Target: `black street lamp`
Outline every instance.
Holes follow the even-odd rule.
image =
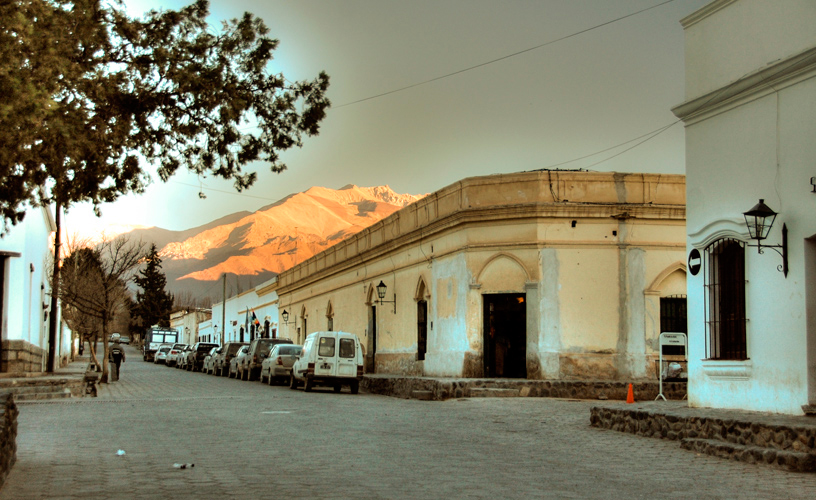
[[[288,322],[289,314],[285,309],[281,314],[284,324],[291,324]]]
[[[787,278],[788,270],[787,247],[787,229],[786,224],[783,224],[782,233],[782,245],[763,245],[761,240],[765,240],[768,236],[775,220],[777,213],[764,204],[764,199],[760,199],[758,203],[748,211],[744,213],[744,215],[751,239],[756,240],[758,244],[746,246],[758,248],[758,254],[764,254],[763,248],[771,248],[782,256],[783,262],[777,269],[783,273]]]
[[[383,300],[386,294],[387,287],[382,280],[379,283],[376,288],[377,290],[377,294],[379,298],[379,302],[381,305],[385,303],[393,303],[394,305],[393,313],[396,314],[396,294],[394,294],[394,301],[387,301]]]

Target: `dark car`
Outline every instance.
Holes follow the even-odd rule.
[[[260,338],[254,340],[250,343],[248,353],[241,366],[239,366],[239,378],[250,381],[258,379],[260,375],[263,361],[268,355],[273,346],[279,344],[293,344],[293,341],[287,338]]]
[[[219,347],[219,345],[215,343],[203,342],[199,342],[194,345],[190,354],[188,354],[188,363],[187,370],[193,372],[202,370],[205,357],[206,357],[213,348]]]
[[[248,344],[244,342],[226,342],[224,345],[216,355],[213,364],[213,370],[216,375],[223,376],[228,376],[230,369],[230,362],[237,354],[241,347]]]

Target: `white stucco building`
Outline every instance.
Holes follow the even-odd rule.
[[[687,250],[690,257],[688,283],[689,371],[689,401],[691,406],[734,408],[800,415],[816,402],[816,189],[813,185],[816,175],[816,2],[812,0],[716,0],[681,21],[685,30],[686,70],[686,101],[673,110],[686,124],[687,190]],[[783,227],[787,229],[788,275],[781,272],[783,260],[775,248],[759,253],[749,235],[744,214],[761,200],[779,214],[764,245],[782,245]],[[695,275],[694,263],[701,265]]]
[[[253,288],[212,305],[212,319],[209,325],[202,325],[212,337],[213,342],[221,342],[222,332],[224,342],[238,341],[243,342],[248,342],[259,335],[271,337],[277,336],[279,328],[278,309],[277,278],[273,278]],[[254,325],[252,319],[253,312],[259,323]],[[222,321],[226,321],[226,329],[222,325]]]
[[[51,304],[47,265],[51,251],[50,241],[56,228],[52,212],[46,207],[29,210],[22,222],[10,228],[8,233],[0,237],[0,331],[2,335],[2,362],[0,372],[41,372],[46,370],[47,358],[49,318],[48,314]],[[70,332],[57,338],[67,336],[60,351],[70,353]]]

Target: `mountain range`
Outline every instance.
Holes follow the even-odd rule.
[[[208,297],[221,301],[222,286],[217,286],[223,274],[227,275],[228,291],[234,294],[251,288],[352,235],[423,197],[424,195],[397,194],[387,186],[361,187],[349,184],[337,190],[321,187],[313,187],[304,192],[293,194],[253,212],[236,212],[201,226],[181,231],[173,231],[156,227],[120,228],[115,232],[125,234],[132,239],[155,244],[160,250],[168,291],[197,299]]]

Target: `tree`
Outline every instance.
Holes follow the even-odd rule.
[[[169,318],[173,305],[173,297],[165,290],[166,284],[166,278],[161,268],[161,262],[156,245],[152,244],[145,258],[145,266],[134,279],[135,283],[143,290],[136,293],[136,304],[131,314],[140,317],[142,328],[148,328],[155,325],[170,327]]]
[[[278,41],[268,37],[264,22],[251,14],[223,23],[218,33],[206,23],[209,3],[202,0],[177,11],[151,11],[142,19],[130,19],[119,0],[11,0],[0,2],[0,131],[0,213],[4,231],[24,218],[26,208],[46,204],[56,205],[55,262],[60,255],[62,209],[81,201],[90,201],[98,214],[100,204],[130,192],[142,193],[150,177],[144,163],[153,164],[163,182],[183,166],[194,172],[233,180],[238,192],[252,185],[258,176],[242,168],[257,160],[267,162],[274,173],[286,169],[278,154],[302,143],[302,135],[316,135],[330,103],[325,96],[330,78],[322,72],[313,80],[290,82],[282,75],[267,72]],[[59,266],[53,268],[48,371],[55,370],[57,301],[59,294]]]
[[[261,159],[276,173],[286,169],[278,154],[302,143],[302,135],[316,135],[330,101],[325,97],[329,78],[324,72],[312,81],[289,82],[282,74],[269,74],[269,66],[279,41],[269,38],[265,23],[251,14],[223,23],[218,33],[207,22],[209,2],[201,0],[177,11],[151,11],[142,19],[130,19],[119,4],[103,4],[98,0],[13,0],[0,4],[0,131],[0,210],[6,227],[23,219],[26,207],[52,202],[66,208],[79,201],[91,201],[96,207],[129,192],[142,192],[149,179],[144,160],[156,166],[159,176],[164,182],[183,166],[194,172],[233,180],[238,192],[254,184],[256,172],[243,172],[243,166]]]
[[[132,244],[125,238],[119,238],[115,240],[106,241],[95,247],[83,247],[70,249],[70,254],[62,261],[61,282],[59,297],[66,312],[65,316],[71,327],[87,338],[102,339],[104,348],[101,364],[103,368],[101,382],[108,382],[108,339],[114,319],[128,295],[127,284],[144,256],[144,249],[141,244]],[[92,356],[97,364],[94,348],[95,343],[91,342]]]

